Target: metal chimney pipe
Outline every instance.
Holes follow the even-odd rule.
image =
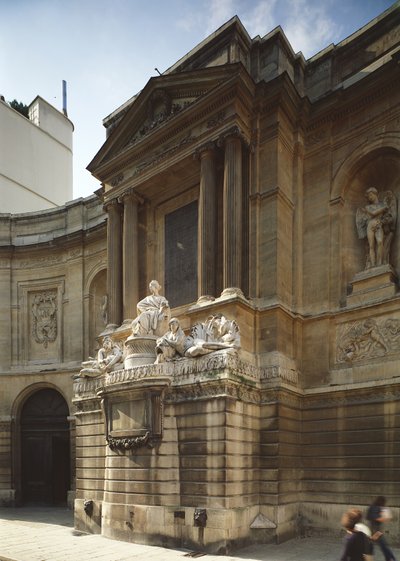
[[[62,80],[62,92],[63,102],[63,106],[62,111],[63,109],[63,114],[67,117],[68,117],[67,110],[67,84],[65,80]]]

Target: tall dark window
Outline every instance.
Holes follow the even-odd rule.
[[[198,207],[197,200],[170,213],[165,216],[165,295],[169,302],[171,308],[189,303],[197,300],[197,237]]]

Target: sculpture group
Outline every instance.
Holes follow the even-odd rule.
[[[240,330],[235,320],[230,320],[220,313],[213,314],[204,322],[195,324],[187,336],[183,330],[177,317],[171,318],[171,311],[167,299],[160,294],[161,287],[157,280],[152,280],[149,285],[150,294],[137,303],[137,316],[131,323],[131,333],[124,342],[118,342],[110,336],[105,337],[96,357],[83,362],[79,377],[95,377],[112,371],[131,368],[138,365],[154,363],[159,364],[184,358],[194,358],[223,349],[240,349]],[[366,270],[389,264],[390,250],[397,222],[397,201],[393,192],[389,190],[379,193],[375,187],[369,187],[365,193],[367,203],[356,210],[356,227],[359,238],[365,240],[366,252]],[[373,320],[368,320],[347,334],[340,346],[340,360],[349,361],[357,360],[369,352],[370,347],[384,353],[388,350]]]
[[[171,318],[171,312],[168,302],[165,297],[159,294],[161,287],[156,280],[152,280],[149,285],[150,294],[140,301],[137,305],[137,316],[131,323],[131,334],[124,343],[125,348],[132,350],[146,346],[154,353],[154,363],[159,364],[185,357],[193,358],[224,349],[231,349],[236,350],[240,348],[240,330],[235,320],[230,320],[220,313],[212,314],[205,322],[195,324],[191,329],[190,335],[185,334],[177,318]],[[91,358],[83,363],[79,376],[84,377],[94,377],[117,370],[130,367],[129,355],[124,357],[123,346],[112,340],[112,336],[106,336],[96,358]]]

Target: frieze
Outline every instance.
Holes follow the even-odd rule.
[[[17,259],[13,261],[13,266],[16,268],[26,269],[29,268],[46,266],[60,263],[65,262],[65,256],[60,254],[56,255],[48,255],[41,257],[29,259],[19,260]]]
[[[139,380],[145,378],[164,376],[170,377],[174,382],[178,382],[186,380],[195,376],[203,376],[208,378],[213,374],[221,373],[226,370],[231,374],[235,375],[254,383],[260,380],[262,371],[258,368],[240,359],[235,351],[226,351],[222,350],[195,359],[183,358],[179,358],[171,362],[138,366],[131,369],[119,370],[113,372],[107,373],[105,380],[105,385],[110,385],[123,382],[130,380]],[[270,378],[271,373],[268,368],[263,374],[264,379]]]
[[[82,257],[82,252],[81,248],[75,248],[77,249],[70,250],[68,253],[68,260],[70,260],[78,257]]]
[[[207,125],[206,125],[208,129],[217,127],[218,126],[224,122],[226,117],[226,112],[227,111],[223,110],[217,113],[217,114],[213,116],[207,121]]]
[[[124,179],[124,174],[122,173],[120,173],[112,179],[110,184],[111,184],[112,187],[117,187]]]
[[[31,307],[32,319],[32,334],[35,340],[38,344],[42,344],[45,349],[47,348],[49,343],[53,343],[57,337],[57,293],[56,289],[51,291],[47,291],[33,295],[33,299]]]
[[[147,170],[148,168],[153,167],[162,161],[171,156],[185,146],[192,143],[196,140],[196,137],[192,136],[189,130],[189,134],[184,136],[177,144],[171,147],[166,149],[165,151],[158,155],[153,159],[149,161],[144,162],[135,169],[132,174],[134,176],[139,175]]]
[[[379,319],[367,318],[366,320],[354,322],[340,326],[337,331],[337,336],[336,363],[349,363],[360,362],[391,355],[399,353],[400,349],[400,319],[394,318]]]
[[[167,393],[164,399],[164,403],[173,403],[187,401],[195,401],[213,398],[230,398],[257,404],[260,402],[260,391],[249,387],[245,387],[236,382],[223,380],[212,381],[201,384],[193,384],[177,387],[170,388]]]
[[[131,137],[125,147],[134,145],[136,143],[144,137],[151,132],[161,124],[166,122],[183,110],[193,104],[195,100],[190,101],[186,100],[186,101],[179,103],[175,103],[171,104],[170,108],[166,106],[165,110],[159,113],[155,116],[151,115],[145,122],[137,132]]]
[[[278,366],[260,368],[240,359],[236,352],[222,350],[195,359],[179,358],[171,362],[143,365],[128,369],[122,369],[107,373],[103,385],[108,386],[129,381],[141,380],[147,378],[170,377],[174,383],[178,383],[199,377],[208,379],[212,376],[229,376],[254,385],[259,382],[272,382],[281,381],[294,386],[298,386],[298,371]],[[82,382],[78,382],[75,387],[78,393],[92,391]]]
[[[74,391],[75,395],[90,394],[95,395],[99,389],[103,388],[104,383],[103,376],[96,378],[78,378],[74,379]]]

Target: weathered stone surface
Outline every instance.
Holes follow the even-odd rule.
[[[354,35],[306,61],[293,53],[280,29],[252,41],[236,17],[165,73],[149,81],[142,91],[104,121],[112,133],[88,167],[102,185],[97,196],[39,214],[0,215],[0,503],[23,502],[26,482],[21,465],[30,444],[21,444],[24,405],[42,388],[53,388],[68,401],[71,474],[67,500],[75,494],[76,528],[120,539],[224,552],[249,542],[281,540],[311,532],[336,532],[342,511],[349,506],[366,507],[378,492],[387,496],[396,521],[400,506],[398,502],[400,317],[397,279],[400,272],[400,236],[394,203],[400,197],[399,14],[394,8]],[[240,331],[240,343],[221,349],[230,330],[192,344],[192,359],[169,345],[178,332],[152,321],[162,308],[187,338],[193,325],[221,327],[223,317]],[[99,352],[109,337],[122,353],[117,367],[101,373]],[[147,359],[129,350],[126,339],[153,336]],[[76,378],[82,363],[92,361],[94,377]],[[153,277],[163,283],[165,296],[160,296],[158,282],[149,298],[147,286]],[[206,525],[198,526],[197,509],[206,509]],[[202,356],[205,342],[221,345]],[[143,309],[151,297],[163,306]],[[157,337],[161,356],[154,365]]]

